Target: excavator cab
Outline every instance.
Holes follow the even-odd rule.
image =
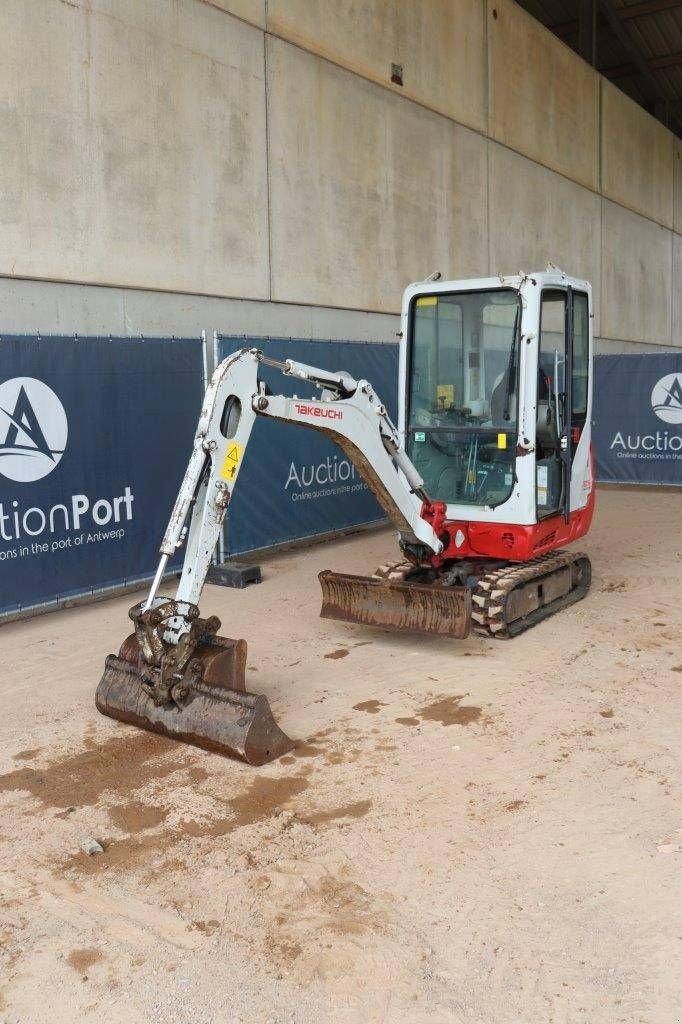
[[[544,273],[474,281],[425,283],[408,287],[404,298],[401,355],[400,429],[407,453],[422,476],[431,499],[447,504],[447,519],[531,527],[559,511],[566,520],[584,508],[592,491],[589,426],[592,384],[591,288],[588,282],[571,278],[550,265]],[[528,549],[519,544],[519,561],[528,559]]]
[[[457,505],[497,507],[509,498],[513,490],[516,433],[518,422],[519,356],[521,325],[521,300],[517,289],[497,288],[464,292],[458,291],[416,296],[410,308],[406,357],[407,376],[404,408],[406,451],[423,479],[431,499]]]

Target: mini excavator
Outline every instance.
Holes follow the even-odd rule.
[[[317,430],[334,440],[356,467],[397,531],[399,558],[367,577],[322,571],[322,616],[397,631],[461,638],[473,632],[500,639],[510,638],[586,596],[592,572],[587,555],[563,548],[588,532],[594,510],[594,482],[590,434],[592,393],[592,299],[590,283],[571,278],[550,264],[545,272],[475,280],[441,281],[438,275],[408,287],[403,295],[399,382],[399,424],[396,428],[370,382],[289,360],[277,362],[258,349],[237,350],[217,367],[206,392],[189,463],[160,548],[161,558],[147,598],[129,611],[135,630],[124,640],[118,655],[109,655],[96,695],[97,708],[105,715],[258,765],[273,760],[294,746],[274,720],[267,698],[245,690],[246,641],[219,637],[220,620],[200,617],[198,602],[257,416]],[[264,364],[313,385],[320,393],[314,400],[273,394],[258,375]],[[183,543],[186,547],[181,576],[173,598],[158,595],[169,560]]]

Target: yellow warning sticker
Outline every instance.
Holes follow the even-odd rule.
[[[437,305],[437,296],[420,296],[417,300],[416,305],[420,307]]]
[[[507,433],[498,433],[497,438],[497,445],[498,449],[506,449],[507,445]]]
[[[451,409],[454,405],[454,385],[450,384],[444,385],[437,385],[437,403],[439,408],[444,409]]]
[[[243,447],[236,442],[233,441],[228,443],[228,448],[223,461],[221,469],[221,475],[223,479],[229,480],[233,480],[236,474],[243,451]]]

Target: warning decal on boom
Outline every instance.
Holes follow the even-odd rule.
[[[231,442],[227,450],[221,469],[221,475],[224,479],[233,480],[236,474],[242,453],[242,446],[235,442]]]

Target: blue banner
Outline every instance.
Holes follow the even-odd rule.
[[[352,464],[335,444],[314,430],[260,419],[255,424],[228,517],[225,541],[226,553],[235,554],[276,544],[328,533],[383,519],[384,513]],[[369,380],[396,423],[397,411],[398,346],[389,344],[223,336],[219,339],[218,356],[221,360],[236,349],[258,347],[277,360],[289,358],[326,369],[344,369],[356,378]],[[319,398],[319,391],[299,380],[284,376],[277,369],[263,366],[260,375],[275,393]]]
[[[190,453],[203,394],[203,356],[201,339],[159,339],[44,337],[0,338],[0,615],[149,577],[155,571],[159,545]]]
[[[623,482],[645,484],[682,485],[682,353],[661,353],[663,354],[603,355],[595,357],[593,416],[593,437],[596,454],[596,479],[601,482]]]

